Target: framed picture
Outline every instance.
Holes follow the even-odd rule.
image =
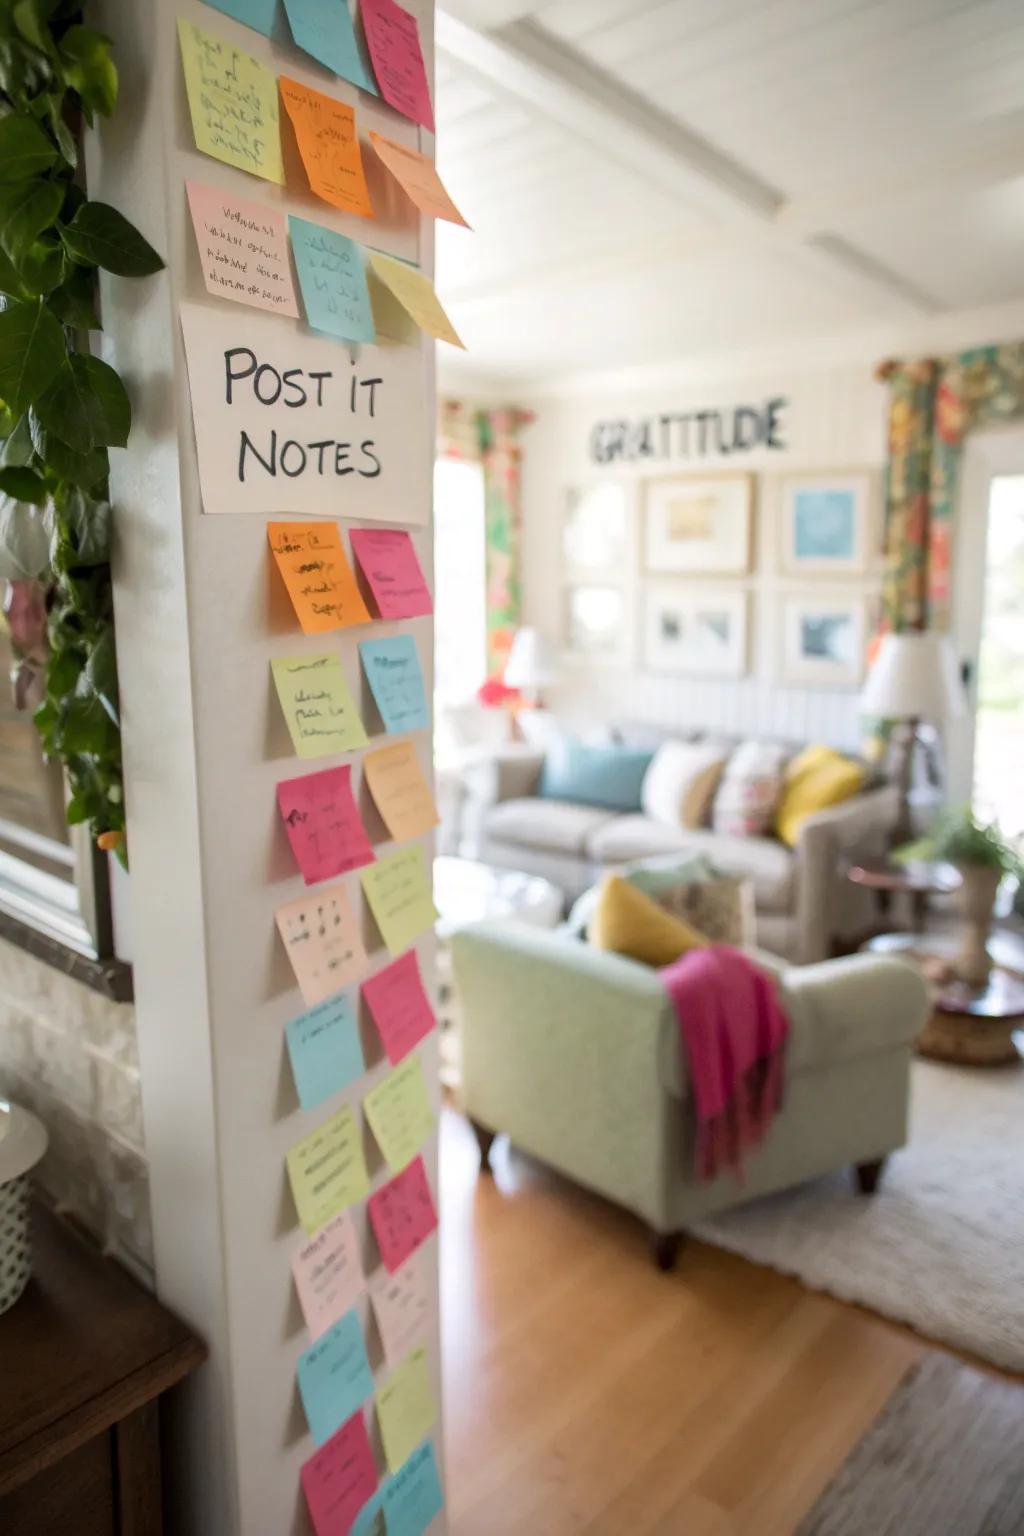
[[[621,587],[600,583],[574,583],[565,588],[565,608],[564,637],[568,654],[581,658],[617,658],[622,654],[625,624],[625,598]]]
[[[646,585],[643,595],[644,631],[643,660],[649,671],[690,675],[741,677],[746,669],[747,645],[747,595],[741,590],[703,590],[675,583],[650,583]]]
[[[782,682],[804,686],[856,687],[862,679],[865,645],[865,606],[863,597],[836,598],[826,593],[788,594],[782,598]]]
[[[752,492],[753,478],[748,475],[722,475],[701,477],[680,477],[650,480],[645,486],[644,555],[646,569],[653,574],[683,573],[694,574],[743,574],[749,569]]]
[[[571,575],[593,578],[597,573],[620,581],[627,564],[627,489],[622,483],[608,482],[603,484],[570,489],[566,496],[565,517],[562,533],[564,568]]]
[[[864,571],[867,554],[867,534],[870,481],[866,474],[786,477],[782,483],[782,560],[785,568],[793,573],[820,574],[831,572],[849,574]]]

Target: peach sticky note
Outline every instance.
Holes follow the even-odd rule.
[[[426,1350],[421,1345],[411,1352],[376,1395],[377,1414],[388,1467],[392,1473],[397,1472],[429,1432],[436,1420],[436,1409],[431,1384]]]
[[[289,1149],[286,1158],[289,1179],[298,1218],[307,1234],[314,1235],[345,1208],[367,1197],[369,1184],[364,1157],[361,1126],[351,1107],[345,1105],[324,1123]]]
[[[363,758],[363,773],[379,812],[392,838],[397,842],[404,842],[421,835],[437,825],[439,817],[413,741],[404,740],[376,749]]]
[[[418,1155],[403,1172],[369,1197],[367,1207],[368,1213],[386,1270],[393,1274],[402,1266],[438,1226],[438,1220],[423,1159]]]
[[[463,349],[464,345],[447,316],[428,277],[417,268],[372,250],[369,254],[370,271],[374,272],[416,325],[425,333]],[[390,332],[378,323],[378,331]]]
[[[307,634],[324,632],[371,621],[342,544],[338,525],[330,522],[293,523],[271,522],[268,526],[269,545],[303,630]]]
[[[311,190],[320,198],[338,209],[364,217],[373,217],[373,210],[366,183],[353,107],[282,75],[279,82],[282,100],[293,128],[299,151]]]
[[[359,879],[385,945],[395,957],[413,944],[417,937],[431,927],[437,918],[421,845],[415,844],[399,849],[363,869]]]
[[[436,1020],[422,982],[416,951],[410,950],[362,984],[362,993],[392,1065],[400,1062],[434,1027]]]
[[[420,1058],[414,1055],[408,1057],[363,1099],[364,1112],[387,1164],[394,1174],[402,1172],[417,1154],[434,1127],[434,1117],[430,1106]]]
[[[368,960],[346,889],[340,885],[310,893],[277,909],[275,920],[306,1005],[312,1007],[330,997],[357,979],[365,970]]]
[[[353,553],[369,585],[380,617],[386,620],[428,615],[433,612],[433,603],[409,533],[401,530],[360,528],[351,530],[350,537]]]
[[[316,1339],[353,1307],[366,1285],[359,1252],[359,1242],[351,1213],[343,1210],[294,1255],[292,1262],[293,1276],[303,1315],[312,1340]]]
[[[251,306],[298,319],[299,311],[291,272],[285,218],[278,210],[191,180],[185,186],[207,292]]]
[[[397,1365],[415,1344],[422,1342],[430,1326],[431,1311],[424,1255],[416,1253],[390,1275],[385,1269],[376,1271],[370,1283],[370,1294],[387,1364],[392,1367]]]
[[[254,57],[179,16],[178,33],[195,146],[203,153],[280,185],[284,182],[279,126],[277,85],[274,74]]]
[[[311,885],[373,862],[374,854],[353,797],[350,765],[343,765],[277,783],[277,801],[294,856],[307,885]]]
[[[434,120],[426,71],[416,19],[393,0],[361,0],[360,8],[364,31],[375,75],[385,101],[398,112],[434,133]]]
[[[354,1520],[363,1506],[377,1491],[378,1480],[376,1466],[365,1423],[363,1412],[359,1409],[301,1467],[301,1481],[315,1536],[335,1536],[351,1530]]]
[[[432,159],[411,148],[370,130],[369,137],[372,146],[379,157],[417,207],[430,217],[469,227],[443,185]]]

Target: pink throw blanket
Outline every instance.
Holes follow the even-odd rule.
[[[759,1144],[770,1126],[782,1099],[784,1049],[790,1023],[779,1003],[774,982],[737,949],[722,945],[691,950],[659,973],[678,1017],[683,1055],[688,1066],[696,1116],[695,1173],[699,1180],[712,1180],[727,1166],[742,1178],[743,1151]]]

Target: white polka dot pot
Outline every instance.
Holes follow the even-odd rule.
[[[31,1242],[29,1212],[29,1173],[46,1152],[47,1134],[41,1122],[26,1110],[0,1099],[0,1315],[12,1307],[22,1294],[31,1274]]]

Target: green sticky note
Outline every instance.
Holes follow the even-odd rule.
[[[280,705],[297,755],[303,758],[312,758],[353,750],[365,745],[368,739],[346,681],[340,659],[337,655],[323,654],[311,656],[273,658],[271,667]]]
[[[396,1474],[429,1433],[438,1415],[431,1386],[426,1349],[414,1349],[376,1394],[376,1406],[382,1441],[389,1470]]]
[[[412,1162],[431,1133],[435,1123],[429,1100],[420,1057],[412,1053],[366,1096],[363,1102],[364,1112],[386,1162],[393,1173],[400,1173]]]
[[[363,869],[360,877],[364,892],[386,947],[396,957],[413,944],[418,936],[431,928],[437,917],[422,850],[419,844],[403,848]]]
[[[290,1148],[286,1157],[287,1169],[297,1214],[306,1233],[311,1236],[347,1207],[369,1195],[369,1181],[364,1158],[361,1126],[351,1108],[346,1105],[319,1127]]]
[[[277,78],[255,58],[226,41],[178,17],[178,32],[195,145],[204,154],[281,185],[285,183],[279,129]]]

